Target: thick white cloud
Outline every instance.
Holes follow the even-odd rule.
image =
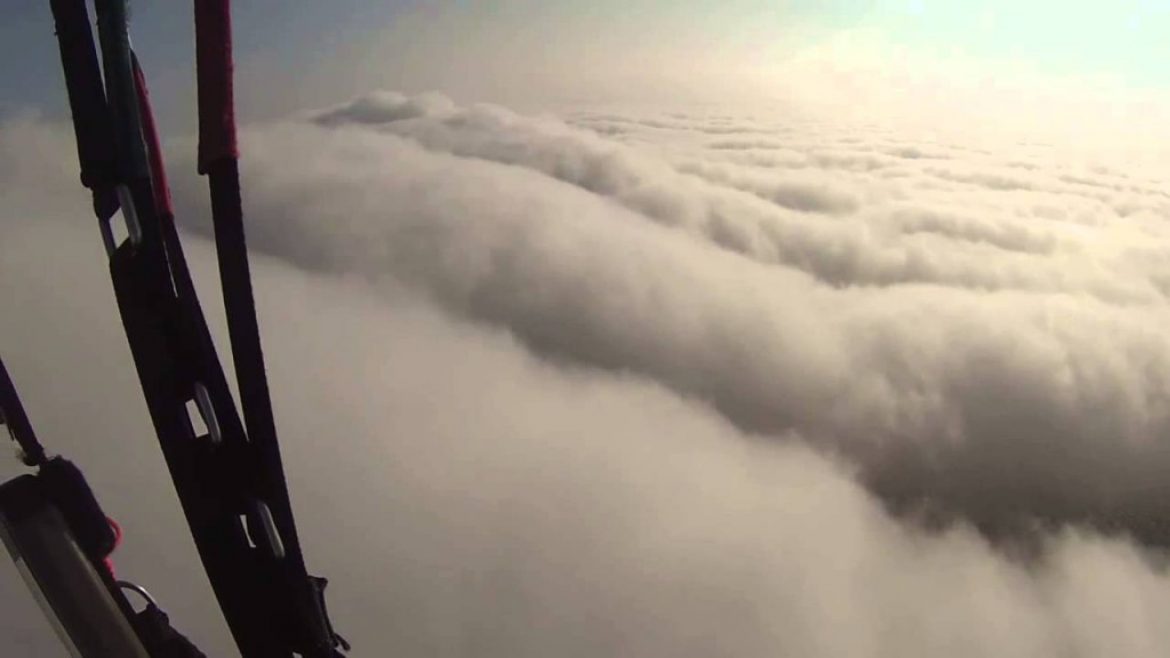
[[[664,122],[639,116],[625,122],[627,126],[655,125],[652,144],[628,145],[568,127],[558,119],[525,117],[495,106],[453,107],[432,95],[416,99],[390,93],[362,98],[322,114],[317,121],[333,125],[348,120],[411,139],[430,150],[525,167],[605,197],[659,223],[705,237],[723,247],[765,263],[797,267],[836,286],[935,283],[983,289],[1011,289],[1088,294],[1113,303],[1161,301],[1160,289],[1148,280],[1119,275],[1108,268],[1084,267],[1085,259],[1075,247],[1084,237],[1044,219],[1034,228],[1018,221],[1017,213],[1035,214],[1034,206],[1059,200],[1078,221],[1110,209],[1102,201],[1090,206],[1082,196],[1065,193],[1069,185],[1055,182],[1040,194],[1007,201],[989,196],[985,187],[957,191],[946,184],[998,179],[984,171],[981,178],[961,178],[932,159],[913,159],[918,168],[885,168],[873,175],[871,144],[826,151],[825,142],[838,139],[833,126],[792,116],[800,130],[777,128],[777,121],[748,122],[767,135],[783,130],[790,144],[785,150],[764,152],[763,158],[798,156],[800,165],[814,171],[771,171],[776,161],[763,170],[700,159],[691,148],[675,154],[676,143],[688,144],[689,125],[704,125],[705,119],[670,117]],[[1029,234],[1029,243],[1067,237],[1073,248],[1070,259],[1057,252],[1048,259],[1015,259],[988,252],[987,246],[1002,246],[1003,240],[975,240],[975,244],[946,245],[945,257],[932,241],[874,233],[881,226],[897,228],[908,204],[914,209],[948,207],[963,213],[982,212],[984,225],[1013,225],[1012,232]],[[839,216],[862,210],[871,220],[858,223],[829,222],[796,209]],[[886,150],[921,155],[928,151],[897,140],[876,139],[864,129],[859,138],[890,143]],[[994,155],[982,154],[968,168],[987,168]],[[970,242],[971,229],[947,235]],[[774,144],[775,136],[751,144]],[[420,116],[422,105],[435,109]]]
[[[311,565],[332,578],[330,609],[364,654],[707,656],[714,652],[754,655],[963,656],[1040,656],[1124,648],[1127,656],[1159,655],[1170,640],[1154,611],[1170,603],[1166,580],[1131,546],[1072,533],[1052,538],[1043,559],[1029,567],[1010,562],[966,529],[933,536],[892,521],[839,467],[797,445],[751,441],[716,416],[641,380],[557,369],[528,354],[504,334],[459,322],[398,289],[373,295],[352,283],[324,280],[260,259],[256,275],[290,480]],[[128,539],[118,555],[120,573],[148,584],[181,625],[213,653],[229,651],[197,572],[137,392],[92,231],[60,224],[14,225],[2,249],[4,278],[23,283],[22,315],[4,315],[3,335],[25,347],[10,360],[44,439],[84,463],[109,508],[125,525]],[[214,289],[209,247],[193,239],[191,257],[209,292]],[[24,655],[52,655],[44,637],[23,632]],[[82,406],[56,414],[66,400]]]
[[[365,102],[372,112],[414,103],[392,130],[293,123],[251,131],[245,145],[245,193],[253,244],[271,256],[256,262],[257,290],[291,486],[312,568],[332,578],[330,608],[364,654],[709,656],[1164,655],[1170,641],[1161,613],[1170,603],[1170,580],[1155,556],[1132,544],[1068,529],[1040,533],[1029,560],[1011,560],[963,523],[1014,524],[1022,512],[1102,523],[1112,518],[1150,538],[1170,459],[1163,444],[1170,415],[1170,341],[1159,332],[1169,318],[1158,296],[1137,294],[1125,305],[1102,302],[1090,279],[1049,261],[1059,256],[1139,292],[1149,285],[1157,248],[1126,269],[1042,223],[1017,228],[1010,213],[955,215],[942,190],[936,207],[902,199],[903,215],[880,213],[860,191],[857,211],[840,215],[783,211],[747,192],[677,172],[669,147],[623,147],[545,120],[386,95]],[[76,188],[65,137],[39,124],[0,127],[0,188],[21,212],[4,218],[0,276],[6,282],[0,326],[7,358],[45,440],[80,460],[129,534],[120,564],[124,574],[147,583],[209,650],[226,652],[155,448],[102,270],[101,246]],[[1055,290],[958,287],[925,269],[919,285],[885,285],[846,273],[834,282],[803,263],[760,255],[784,241],[736,246],[717,230],[737,221],[756,230],[791,221],[785,239],[829,225],[834,236],[853,236],[865,259],[890,248],[944,261],[978,247],[980,271],[1044,269],[1065,273]],[[941,503],[960,522],[939,534],[893,519],[853,474],[888,499]],[[201,229],[203,184],[174,170],[176,195],[188,228]],[[192,237],[191,259],[209,294],[215,290],[209,245]],[[799,242],[809,259],[832,257],[832,240]],[[1137,245],[1103,227],[1119,252]]]
[[[927,501],[995,528],[1039,517],[1092,522],[1164,543],[1159,503],[1170,464],[1170,340],[1159,330],[1170,318],[1155,280],[1158,273],[1089,249],[1092,243],[1013,215],[952,217],[905,198],[881,222],[866,208],[846,219],[806,214],[794,227],[825,227],[853,241],[856,262],[899,250],[918,285],[839,274],[829,285],[775,259],[745,258],[733,230],[675,231],[693,221],[712,221],[713,200],[732,199],[731,209],[752,208],[757,197],[686,176],[655,156],[570,130],[550,119],[532,120],[491,109],[442,111],[437,119],[413,119],[378,130],[287,124],[253,134],[246,177],[256,246],[307,267],[418,287],[455,313],[507,329],[542,355],[612,371],[636,373],[711,404],[740,428],[771,435],[793,430],[860,463],[863,478],[893,501]],[[839,245],[813,240],[802,244],[808,262],[840,260]],[[749,251],[786,243],[788,235],[746,247]],[[759,215],[760,228],[782,215]]]

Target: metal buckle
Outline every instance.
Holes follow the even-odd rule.
[[[115,189],[119,203],[120,211],[127,228],[129,242],[134,246],[140,245],[142,238],[142,232],[135,206],[130,190],[126,185],[118,185]],[[120,246],[115,239],[111,222],[115,220],[113,214],[107,219],[99,221],[99,226],[108,257],[112,258],[115,251]]]
[[[203,384],[196,382],[193,387],[195,401],[200,413],[207,428],[212,443],[217,446],[222,444],[223,439],[217,415],[211,401],[209,392]]]

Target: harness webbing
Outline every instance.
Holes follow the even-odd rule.
[[[64,67],[64,74],[79,157],[82,184],[93,192],[95,213],[100,221],[106,221],[117,209],[117,202],[113,195],[114,165],[114,149],[112,137],[112,127],[87,12],[84,3],[79,4],[73,0],[51,0],[50,4],[54,19],[61,60],[70,64]]]
[[[37,438],[5,366],[0,359],[0,423],[6,426],[12,439],[19,447],[22,461],[29,466],[38,466],[46,463],[47,457],[44,449]]]
[[[142,71],[129,46],[124,0],[95,0],[105,82],[97,67],[85,0],[52,0],[82,169],[82,181],[98,195],[120,205],[130,238],[117,244],[108,225],[113,212],[94,201],[110,259],[110,270],[117,302],[151,418],[199,554],[231,632],[245,658],[335,657],[344,642],[333,633],[323,609],[323,580],[309,576],[305,570],[278,449],[252,297],[240,207],[230,89],[230,30],[226,0],[196,1],[200,63],[201,151],[204,131],[204,85],[220,85],[209,96],[219,97],[220,135],[231,137],[220,141],[209,169],[217,242],[230,332],[247,432],[236,409],[194,289],[175,226],[161,152]],[[197,414],[208,431],[197,434],[191,413]],[[221,74],[205,74],[218,55]]]
[[[275,527],[279,531],[285,555],[281,563],[295,588],[293,603],[296,615],[302,622],[303,641],[323,652],[346,643],[332,630],[323,606],[323,589],[327,581],[307,578],[285,481],[265,368],[255,305],[243,223],[238,166],[239,154],[235,127],[230,0],[195,0],[196,63],[199,116],[198,172],[208,177],[217,256],[228,329],[246,431],[261,463],[258,486],[265,495]]]

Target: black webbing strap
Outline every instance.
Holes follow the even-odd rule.
[[[113,182],[115,178],[112,126],[85,4],[73,0],[50,0],[61,59],[70,64],[63,69],[72,116],[81,172],[81,183],[93,192],[95,213],[101,221],[108,220],[117,209],[117,202],[113,194]]]
[[[19,446],[22,462],[29,466],[39,466],[45,463],[47,459],[45,451],[36,436],[2,359],[0,359],[0,424],[5,425],[12,439]]]
[[[153,658],[207,658],[206,655],[170,624],[169,616],[151,601],[142,611],[135,614],[132,620],[133,625],[139,637]]]
[[[242,218],[237,168],[235,159],[224,159],[211,164],[208,173],[219,269],[224,297],[225,312],[247,435],[258,461],[252,484],[258,498],[265,501],[282,544],[284,556],[279,563],[283,577],[293,588],[289,613],[296,624],[290,627],[298,635],[297,650],[311,656],[333,656],[335,646],[346,646],[343,640],[335,634],[325,614],[321,587],[307,574],[288,494],[274,423],[253,297]]]
[[[108,100],[114,124],[117,182],[124,215],[136,218],[138,236],[116,246],[110,256],[110,270],[121,316],[155,430],[200,556],[234,638],[246,658],[290,657],[281,610],[288,595],[273,585],[272,568],[266,564],[260,543],[250,541],[249,530],[258,523],[249,509],[246,481],[254,459],[222,374],[207,327],[200,312],[170,217],[161,216],[154,193],[142,118],[143,109],[127,38],[125,7],[123,0],[97,0],[96,5]],[[211,432],[197,437],[187,405],[196,408]]]
[[[254,300],[243,221],[238,166],[238,149],[235,125],[230,0],[195,0],[196,47],[199,123],[198,172],[208,175],[216,248],[230,342],[247,433],[261,463],[258,484],[284,545],[285,556],[281,563],[285,576],[295,589],[292,614],[302,635],[299,641],[300,651],[325,656],[333,655],[335,647],[346,644],[332,629],[323,606],[323,579],[311,579],[307,574],[288,496],[271,403]]]
[[[336,656],[336,643],[324,615],[320,584],[306,575],[273,431],[258,431],[261,441],[248,435],[237,412],[201,310],[175,228],[143,77],[129,48],[124,0],[95,0],[105,77],[105,97],[99,103],[109,115],[114,157],[110,184],[117,193],[131,236],[119,245],[103,223],[115,295],[154,428],[202,561],[233,636],[245,658]],[[84,64],[81,51],[95,49],[91,32],[70,32],[70,48],[61,48],[66,77],[76,77],[78,89],[93,88],[98,71]],[[54,0],[54,15],[87,26],[85,0]],[[77,115],[91,106],[71,104],[80,145],[82,130],[92,122]],[[190,415],[193,409],[208,430],[197,434]],[[271,405],[259,406],[271,429]],[[245,409],[254,409],[252,393],[243,396]],[[260,367],[257,330],[255,357],[244,357]]]

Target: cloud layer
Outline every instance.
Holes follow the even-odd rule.
[[[737,166],[668,138],[637,149],[566,125],[554,118],[527,118],[496,107],[459,108],[448,102],[382,94],[327,112],[327,128],[293,122],[254,133],[246,177],[255,245],[305,267],[420,289],[452,313],[508,330],[540,355],[612,372],[633,373],[712,406],[740,429],[763,435],[797,434],[858,464],[863,479],[896,504],[926,505],[976,521],[991,530],[1042,520],[1084,522],[1165,543],[1161,501],[1170,464],[1170,339],[1157,329],[1170,321],[1164,301],[1157,225],[1105,212],[1105,205],[1084,208],[1085,222],[1044,219],[1031,210],[1052,196],[1075,208],[1083,198],[1038,174],[1028,194],[971,181],[958,188],[933,189],[941,155],[960,161],[946,171],[992,168],[955,147],[888,146],[880,136],[862,132],[859,151],[887,153],[908,174],[886,180],[829,166],[804,175],[809,190],[839,188],[857,207],[825,205],[806,212],[779,209],[733,178],[694,174],[697,159],[708,169]],[[1159,192],[1135,192],[1123,190],[1162,212]],[[843,140],[824,127],[807,131],[815,143]],[[757,172],[752,180],[786,180],[783,169],[769,177]],[[704,123],[673,117],[674,125]]]
[[[932,535],[895,521],[842,468],[799,445],[750,441],[719,417],[644,380],[549,366],[503,333],[457,320],[411,294],[316,277],[263,259],[255,267],[288,469],[311,567],[330,576],[332,615],[366,654],[705,656],[721,652],[737,655],[978,656],[1092,655],[1105,650],[1158,656],[1170,640],[1156,612],[1170,603],[1170,580],[1133,546],[1072,532],[1048,538],[1043,559],[1027,567],[1004,557],[968,529]],[[30,301],[21,316],[4,315],[3,335],[29,348],[12,363],[43,437],[81,462],[128,533],[117,559],[121,575],[147,583],[181,625],[212,653],[230,653],[199,574],[141,408],[106,284],[97,276],[57,289],[58,276],[32,276],[48,264],[58,273],[100,270],[100,249],[83,228],[61,224],[10,229],[0,262],[7,281],[19,276]],[[51,643],[18,624],[28,614],[4,616],[18,625],[25,656],[52,656]],[[214,287],[210,248],[192,239],[192,259],[208,291]],[[53,414],[65,401],[79,401],[73,413]],[[93,436],[122,437],[115,443],[93,441]]]
[[[1170,580],[1158,556],[1133,543],[1071,528],[1041,531],[1028,555],[1012,557],[966,525],[1016,529],[1037,517],[1127,529],[1155,542],[1165,478],[1170,369],[1160,258],[1159,188],[1109,193],[1147,210],[1101,215],[1111,203],[1078,195],[1079,182],[1036,180],[1032,189],[995,189],[961,171],[1029,172],[1000,160],[1034,161],[1031,151],[975,155],[952,145],[901,144],[872,129],[802,128],[752,148],[708,148],[738,127],[768,133],[771,120],[628,114],[619,141],[552,117],[529,118],[495,107],[460,107],[444,99],[379,94],[328,112],[328,120],[259,127],[247,135],[244,185],[256,265],[256,284],[291,486],[312,569],[332,578],[330,607],[342,630],[366,655],[585,656],[936,656],[1164,655],[1170,643],[1162,612],[1170,603]],[[209,651],[227,653],[152,441],[82,195],[59,194],[75,187],[66,130],[30,122],[0,127],[0,187],[6,199],[0,278],[6,281],[0,325],[7,357],[44,439],[87,465],[104,500],[129,530],[119,568],[150,586]],[[175,174],[176,198],[188,230],[204,232],[203,182]],[[890,502],[941,509],[952,522],[933,532],[889,514]],[[190,235],[191,260],[207,293],[216,290],[210,247]],[[794,206],[767,198],[772,188],[850,202]],[[54,655],[10,615],[31,655]],[[774,165],[744,159],[775,152],[786,142]],[[94,436],[127,437],[125,447],[92,441]],[[1091,180],[1124,185],[1100,171]]]

